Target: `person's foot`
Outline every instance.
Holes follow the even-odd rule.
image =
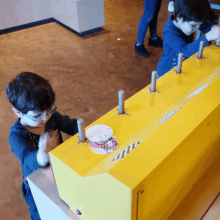
[[[143,44],[142,44],[138,46],[137,47],[137,43],[135,43],[135,50],[140,56],[144,57],[148,57],[149,55],[149,54]]]
[[[174,1],[170,1],[168,7],[168,11],[171,13],[175,12],[174,11]]]
[[[149,37],[149,41],[148,45],[156,47],[163,47],[163,40],[159,37],[156,38],[158,39],[153,40],[150,38]]]

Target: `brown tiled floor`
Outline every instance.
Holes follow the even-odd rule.
[[[1,127],[0,138],[0,220],[26,220],[30,219],[27,207],[22,197],[20,187],[22,179],[22,174],[18,159],[12,154],[7,141],[10,128],[16,119],[7,100],[5,90],[6,84],[19,73],[22,71],[31,71],[49,79],[56,93],[56,104],[60,113],[65,114],[75,118],[83,118],[86,126],[94,121],[117,105],[117,92],[124,89],[126,99],[133,95],[150,83],[150,77],[151,71],[156,70],[156,65],[160,58],[162,52],[162,48],[157,49],[147,46],[149,34],[147,31],[145,44],[151,55],[148,59],[138,56],[134,51],[134,46],[137,36],[138,24],[143,12],[143,0],[105,0],[105,12],[106,24],[101,31],[81,37],[55,23],[51,23],[11,33],[0,35],[0,123]],[[168,0],[163,0],[161,9],[158,19],[158,35],[162,36],[163,27],[166,21],[169,16],[167,12]]]

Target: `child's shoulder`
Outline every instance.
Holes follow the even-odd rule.
[[[15,121],[15,122],[12,126],[10,130],[9,136],[8,137],[8,141],[10,146],[12,150],[12,152],[19,152],[23,149],[25,148],[26,144],[30,142],[30,139],[28,131],[20,124],[19,119]]]
[[[171,16],[166,22],[164,28],[164,30],[169,29],[174,29],[175,27],[175,26],[173,22]]]
[[[20,122],[20,119],[17,119],[11,127],[10,131],[14,131],[21,130],[23,127]]]
[[[10,130],[9,137],[9,138],[15,136],[22,136],[27,134],[27,133],[26,129],[22,126],[19,120],[20,119],[17,119],[12,126]]]
[[[166,35],[164,36],[169,36],[173,35],[174,36],[178,36],[182,35],[182,34],[181,30],[177,27],[176,26],[173,22],[173,18],[171,16],[167,21],[164,27],[163,32],[163,36]]]

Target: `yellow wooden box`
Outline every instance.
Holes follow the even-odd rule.
[[[194,55],[183,62],[182,70],[184,74],[175,74],[173,69],[157,80],[157,92],[149,93],[149,86],[143,89],[132,97],[125,101],[126,115],[117,116],[117,107],[112,110],[87,127],[86,130],[96,124],[104,124],[112,128],[115,136],[119,142],[119,146],[112,154],[102,155],[94,153],[86,143],[75,144],[78,142],[77,134],[50,152],[51,162],[60,197],[68,204],[73,212],[81,211],[80,219],[87,220],[162,220],[167,218],[177,206],[195,183],[220,154],[219,140],[220,132],[220,47],[210,46],[205,48],[203,52],[205,59],[198,59]],[[143,141],[122,159],[111,161],[131,144],[139,141]]]

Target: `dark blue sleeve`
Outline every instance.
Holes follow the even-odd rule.
[[[78,134],[77,120],[75,119],[71,119],[67,116],[64,116],[57,112],[55,112],[54,115],[56,119],[56,123],[58,127],[59,130],[68,134],[68,135],[72,135],[72,136],[76,134],[77,132]]]
[[[37,150],[34,150],[32,145],[29,143],[27,139],[18,133],[10,133],[9,138],[9,143],[11,147],[12,151],[17,157],[20,161],[22,166],[22,169],[24,177],[28,176],[30,174],[34,171],[38,169],[39,167],[37,160]]]
[[[170,45],[175,52],[176,50],[176,53],[183,53],[184,57],[188,57],[187,58],[191,56],[197,52],[198,52],[201,40],[202,41],[206,42],[205,43],[204,47],[205,46],[209,45],[209,43],[206,38],[205,35],[202,36],[195,41],[191,43],[188,43],[181,38],[181,37],[174,33],[166,31],[163,36],[163,37],[164,42],[170,42]]]
[[[215,23],[209,20],[208,20],[202,24],[199,29],[201,31],[204,33],[206,33],[210,31],[213,25],[217,25],[217,23]]]

